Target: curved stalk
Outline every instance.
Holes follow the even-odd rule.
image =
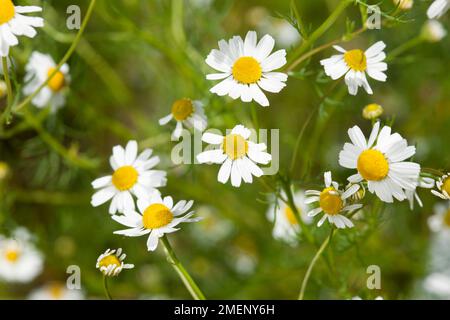
[[[108,276],[104,275],[103,276],[103,284],[105,296],[106,296],[108,300],[113,300],[108,288],[108,284],[107,279],[108,281]]]

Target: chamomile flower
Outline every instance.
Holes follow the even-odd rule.
[[[129,141],[125,149],[121,146],[115,146],[112,150],[113,154],[110,158],[110,164],[114,172],[110,175],[96,179],[92,183],[93,189],[101,189],[92,196],[91,205],[96,207],[110,200],[109,214],[113,214],[127,210],[134,210],[135,206],[132,195],[139,197],[145,197],[149,194],[156,191],[158,187],[162,187],[166,185],[166,172],[161,170],[152,170],[160,161],[158,156],[151,157],[152,153],[152,149],[146,149],[138,155],[138,146],[136,141]]]
[[[360,86],[364,88],[368,94],[374,94],[367,80],[366,75],[376,80],[384,82],[386,81],[387,77],[384,72],[387,70],[387,64],[383,60],[387,57],[383,50],[386,46],[383,41],[378,41],[365,51],[359,49],[355,49],[348,51],[338,46],[332,46],[341,53],[320,61],[321,65],[323,65],[326,74],[334,80],[338,79],[345,75],[345,82],[348,87],[349,94],[356,95]]]
[[[43,258],[40,252],[36,249],[31,240],[31,235],[25,229],[21,228],[14,231],[12,238],[6,238],[0,235],[0,279],[9,282],[15,282],[26,283],[31,281],[40,274],[43,268]]]
[[[96,268],[100,270],[104,275],[109,276],[116,276],[124,269],[130,269],[134,268],[134,264],[125,264],[124,259],[126,258],[126,254],[122,252],[121,248],[116,249],[118,250],[114,249],[115,250],[108,249],[102,254],[97,258]]]
[[[393,2],[399,9],[404,10],[408,10],[412,8],[414,3],[414,1],[412,0],[393,0]]]
[[[414,200],[416,200],[420,207],[423,207],[423,204],[421,200],[418,195],[417,188],[424,188],[429,189],[433,188],[435,183],[434,179],[426,177],[419,177],[418,181],[418,185],[416,189],[417,190],[405,190],[405,193],[410,205],[410,209],[413,210],[414,208]]]
[[[431,190],[432,193],[436,196],[444,200],[450,200],[450,172],[440,177],[436,183],[436,186],[438,190]]]
[[[172,106],[171,113],[164,117],[159,120],[159,125],[164,125],[173,119],[177,122],[175,130],[173,131],[172,138],[178,140],[182,134],[183,124],[189,128],[194,128],[199,131],[204,131],[207,126],[207,119],[204,112],[203,107],[203,102],[184,98],[175,101]]]
[[[434,214],[428,218],[428,223],[429,227],[433,232],[437,232],[445,230],[450,232],[450,202],[447,202],[443,203],[437,203],[434,207]]]
[[[366,120],[371,120],[379,118],[382,115],[384,111],[383,107],[380,105],[375,103],[371,103],[364,107],[362,112],[363,118],[368,119]]]
[[[367,181],[367,187],[370,192],[376,194],[382,201],[390,203],[393,202],[393,198],[403,202],[406,198],[405,190],[415,190],[417,186],[420,170],[420,165],[416,163],[404,161],[414,155],[416,150],[414,146],[408,146],[407,141],[401,137],[398,133],[391,134],[391,127],[385,126],[379,131],[380,125],[378,121],[373,128],[368,141],[366,139],[360,128],[356,126],[348,130],[348,134],[352,143],[345,143],[343,150],[339,153],[339,164],[343,167],[357,170],[359,172],[349,177],[348,181],[354,183],[358,183],[364,180]]]
[[[446,36],[447,32],[443,26],[439,21],[435,20],[427,20],[422,28],[422,35],[425,40],[429,42],[438,42],[440,41]]]
[[[289,244],[294,245],[297,243],[298,235],[301,230],[296,216],[294,212],[285,202],[278,198],[276,204],[272,204],[267,211],[268,220],[274,223],[272,235],[276,239],[281,240]],[[305,194],[301,191],[297,191],[293,196],[295,205],[300,214],[302,221],[309,225],[312,220],[307,214],[309,208],[305,203]],[[285,194],[280,195],[285,199]]]
[[[286,64],[286,51],[282,49],[271,54],[275,44],[274,39],[269,35],[265,35],[257,44],[257,35],[255,31],[249,31],[244,41],[240,36],[235,36],[227,42],[223,40],[218,41],[219,50],[213,49],[208,56],[206,60],[207,64],[220,72],[206,75],[208,80],[223,80],[209,90],[220,96],[229,95],[232,99],[236,99],[240,98],[243,102],[250,102],[254,100],[262,106],[269,106],[269,102],[266,96],[261,89],[269,92],[276,93],[280,92],[286,86],[287,74],[273,71]]]
[[[263,175],[263,170],[256,164],[267,164],[271,161],[272,157],[269,153],[265,152],[267,146],[263,143],[257,144],[248,140],[252,132],[242,125],[237,125],[232,129],[231,133],[225,136],[206,132],[202,135],[202,140],[218,147],[212,150],[208,150],[198,154],[197,159],[199,163],[211,163],[222,164],[218,174],[218,181],[225,184],[231,176],[231,184],[235,187],[240,187],[242,179],[246,183],[253,183],[253,176],[259,177]]]
[[[83,291],[79,289],[68,289],[63,283],[57,282],[52,282],[32,291],[28,297],[29,300],[83,300],[84,296]]]
[[[137,205],[140,212],[130,209],[125,210],[123,215],[115,215],[111,217],[119,223],[124,225],[130,229],[116,231],[113,233],[133,237],[148,235],[147,245],[148,251],[154,251],[157,247],[159,238],[166,234],[176,232],[180,228],[176,228],[180,223],[197,222],[201,218],[192,218],[194,211],[188,212],[193,205],[193,201],[188,201],[182,200],[174,205],[173,200],[170,196],[165,197],[162,199],[159,193],[153,193],[150,197],[142,198],[138,198]]]
[[[308,216],[313,217],[322,212],[324,213],[322,217],[318,222],[317,226],[321,226],[328,218],[329,223],[333,224],[338,228],[350,228],[354,226],[351,220],[342,214],[344,213],[353,211],[361,208],[363,204],[355,204],[347,205],[347,199],[357,192],[360,186],[356,184],[343,191],[339,189],[339,184],[332,180],[331,172],[328,171],[324,173],[325,188],[321,191],[313,190],[309,190],[305,192],[307,198],[305,202],[307,204],[318,203],[318,207],[309,211]]]
[[[446,13],[450,6],[450,2],[447,0],[435,0],[430,6],[427,11],[427,15],[429,19],[432,19],[439,18]]]
[[[26,13],[42,12],[42,8],[38,6],[15,6],[11,0],[0,0],[0,56],[5,57],[9,55],[9,48],[18,45],[18,41],[17,36],[26,36],[33,39],[37,33],[35,28],[44,26],[44,20],[40,17],[32,17],[24,15]]]
[[[64,105],[66,100],[65,95],[65,90],[70,83],[71,79],[69,72],[69,66],[65,63],[55,74],[46,86],[32,99],[32,103],[39,108],[50,106],[51,110],[55,111]],[[32,53],[26,68],[25,85],[22,92],[26,95],[30,95],[46,81],[56,70],[56,64],[50,55],[40,53],[36,51]]]

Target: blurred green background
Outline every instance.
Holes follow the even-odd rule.
[[[122,247],[136,268],[122,273],[109,284],[114,298],[191,298],[166,259],[161,247],[154,253],[147,252],[144,238],[125,238],[111,233],[122,228],[108,216],[107,205],[95,208],[90,207],[91,181],[110,172],[108,160],[112,147],[136,138],[140,148],[151,147],[162,160],[159,168],[168,170],[168,185],[160,191],[176,200],[193,198],[198,215],[206,217],[203,222],[183,226],[181,231],[169,236],[177,254],[209,299],[292,299],[297,297],[303,275],[317,248],[301,243],[296,248],[272,239],[272,224],[266,219],[267,195],[262,184],[243,185],[238,189],[216,182],[218,166],[195,165],[173,166],[169,156],[175,143],[169,140],[173,122],[161,128],[157,120],[169,113],[174,100],[185,97],[204,101],[210,127],[223,130],[239,123],[252,127],[251,108],[255,107],[261,128],[280,128],[280,169],[289,165],[297,135],[306,119],[333,83],[323,73],[319,60],[336,53],[330,47],[297,67],[280,94],[269,94],[270,107],[264,108],[209,94],[212,83],[204,78],[212,70],[203,62],[210,50],[217,47],[217,41],[254,30],[275,35],[284,18],[290,16],[290,1],[228,1],[186,0],[181,7],[177,1],[99,0],[83,38],[69,62],[72,80],[66,106],[55,114],[29,107],[42,123],[43,128],[66,147],[70,154],[89,159],[85,167],[72,163],[55,152],[36,131],[26,125],[20,115],[13,118],[0,137],[0,160],[10,165],[10,175],[0,183],[0,233],[7,235],[17,226],[23,226],[36,235],[38,248],[45,254],[45,271],[31,283],[23,285],[0,283],[0,298],[24,298],[34,288],[51,281],[65,281],[67,265],[81,266],[83,288],[88,298],[103,298],[102,276],[95,266],[98,255],[108,248]],[[450,124],[450,44],[448,37],[438,43],[421,43],[388,62],[387,83],[369,80],[375,94],[370,96],[361,91],[357,97],[348,96],[344,83],[339,83],[306,130],[292,178],[297,189],[321,186],[323,171],[332,170],[335,179],[344,182],[350,172],[338,166],[338,153],[347,138],[346,130],[357,123],[367,133],[372,124],[361,117],[362,107],[374,101],[386,109],[382,119],[393,122],[394,129],[418,147],[415,160],[425,167],[447,170],[450,166],[449,132]],[[379,295],[391,300],[414,297],[416,284],[429,270],[428,250],[431,237],[426,221],[438,199],[423,190],[424,207],[410,211],[407,201],[384,207],[373,201],[355,228],[337,233],[325,258],[316,263],[305,298],[345,299],[357,295],[369,299]],[[70,45],[76,32],[65,28],[67,6],[75,3],[70,0],[17,2],[43,4],[46,25],[35,39],[25,39],[11,51],[17,68],[14,78],[20,85],[27,60],[33,50],[51,54],[57,62]],[[430,1],[416,1],[412,10],[406,12],[407,22],[367,31],[341,46],[347,48],[366,48],[380,39],[387,44],[386,53],[419,35]],[[308,32],[318,27],[338,4],[339,0],[296,0]],[[340,38],[351,20],[360,28],[360,7],[351,5],[328,32],[316,42],[316,46]],[[382,290],[366,289],[366,267],[379,264],[382,272]],[[326,223],[322,228],[310,227],[317,239],[323,239],[330,230]],[[395,8],[391,1],[383,1],[380,7],[387,12]],[[294,33],[294,42],[283,46],[277,45],[288,50],[299,45]],[[84,14],[89,2],[77,1]],[[449,29],[448,16],[440,21]]]

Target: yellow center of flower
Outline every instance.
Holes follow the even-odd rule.
[[[107,267],[114,264],[115,268],[121,265],[121,263],[119,259],[116,255],[112,254],[102,258],[99,263],[99,266],[102,267]]]
[[[0,25],[1,25],[10,21],[15,15],[15,9],[14,5],[11,0],[0,0]]]
[[[447,177],[443,182],[442,187],[441,185],[441,190],[446,192],[449,196],[450,194],[450,177]]]
[[[246,140],[240,135],[236,134],[230,134],[225,137],[224,138],[222,146],[223,150],[228,157],[233,160],[240,158],[246,155],[248,151],[248,144]]]
[[[49,290],[50,296],[54,299],[61,299],[63,295],[63,288],[60,284],[56,283],[50,285]]]
[[[174,118],[178,121],[182,121],[187,119],[194,111],[194,107],[192,102],[190,99],[184,98],[185,99],[180,99],[174,102],[172,106],[172,111],[171,111]]]
[[[19,251],[14,249],[8,249],[10,250],[6,250],[5,255],[6,260],[11,263],[15,263],[18,259],[20,255]]]
[[[61,90],[64,87],[65,83],[65,79],[64,75],[61,71],[57,71],[55,74],[48,83],[48,86],[52,91],[57,92]],[[47,73],[47,77],[50,77],[56,69],[52,67],[50,68],[49,68]]]
[[[161,204],[152,204],[144,211],[143,216],[143,226],[147,229],[155,229],[160,228],[169,224],[173,219],[173,214],[165,205]]]
[[[357,161],[357,167],[358,171],[362,177],[366,180],[370,180],[377,181],[384,179],[387,175],[389,171],[389,166],[388,162],[385,157],[379,150],[369,149],[362,152],[359,157]]]
[[[134,167],[130,166],[124,166],[119,168],[114,172],[114,173],[112,177],[112,182],[117,189],[121,191],[124,191],[129,189],[132,188],[137,181],[138,177],[138,173]]]
[[[322,209],[326,214],[331,215],[335,215],[339,213],[342,209],[343,207],[343,202],[340,196],[337,192],[333,187],[328,187],[323,190],[320,194],[319,204]]]
[[[374,103],[367,105],[363,110],[363,117],[366,119],[373,119],[378,117],[383,113],[383,109],[381,105]]]
[[[356,71],[365,71],[367,67],[367,62],[365,54],[362,50],[356,49],[355,50],[351,50],[346,52],[344,55],[344,59],[347,65],[352,69]]]
[[[236,60],[232,68],[232,72],[234,79],[241,83],[246,84],[250,84],[255,83],[261,78],[262,74],[262,69],[260,64],[255,58],[246,56],[240,58]]]
[[[297,225],[298,223],[297,219],[292,209],[288,206],[286,206],[284,212],[286,218],[291,225]]]

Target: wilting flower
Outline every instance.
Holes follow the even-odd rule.
[[[275,239],[282,240],[294,246],[297,243],[298,235],[301,230],[296,216],[293,210],[283,201],[279,198],[277,198],[276,204],[272,204],[267,211],[267,216],[270,221],[274,223],[272,234]],[[307,214],[309,208],[305,203],[305,197],[303,191],[297,191],[293,196],[295,205],[301,217],[302,221],[307,224],[311,223],[311,218]],[[285,193],[280,195],[285,198]]]
[[[348,130],[348,134],[352,143],[345,143],[343,150],[339,153],[339,164],[346,168],[357,169],[358,173],[353,175],[348,178],[348,182],[358,183],[366,179],[369,192],[376,194],[383,202],[393,202],[393,197],[400,201],[407,199],[405,190],[415,190],[417,186],[420,170],[420,165],[416,163],[403,161],[415,155],[415,146],[407,146],[407,141],[401,137],[398,133],[391,134],[391,127],[385,126],[379,132],[380,124],[378,121],[373,128],[368,141],[366,139],[360,128],[356,126]]]
[[[138,146],[136,141],[129,141],[125,149],[118,145],[113,148],[113,154],[110,158],[110,164],[115,173],[95,180],[91,183],[94,189],[101,189],[92,196],[91,203],[94,207],[98,206],[110,200],[109,214],[113,214],[127,210],[134,210],[135,206],[132,195],[139,197],[146,197],[153,192],[159,187],[165,186],[166,182],[166,172],[161,170],[152,170],[160,161],[158,156],[151,157],[152,153],[152,149],[146,149],[138,155]]]
[[[433,188],[435,183],[434,179],[426,177],[419,177],[418,184],[416,190],[405,190],[405,193],[410,205],[410,209],[413,210],[414,208],[414,200],[416,200],[420,207],[423,207],[423,204],[417,193],[417,188],[424,188],[429,189]]]
[[[435,0],[430,6],[427,11],[427,15],[429,19],[432,19],[439,18],[446,13],[450,6],[450,2],[447,0]]]
[[[381,105],[374,103],[373,103],[364,107],[362,114],[364,119],[371,120],[376,119],[382,115],[384,111],[383,107]]]
[[[22,15],[26,13],[42,12],[42,8],[38,6],[15,6],[11,0],[0,0],[0,56],[5,57],[9,55],[9,48],[18,45],[18,41],[17,36],[26,36],[33,39],[37,33],[34,28],[39,27],[43,27],[44,23],[43,19],[39,17],[33,17]]]
[[[365,52],[359,49],[347,51],[341,47],[337,46],[333,46],[337,51],[342,52],[327,59],[321,60],[320,62],[324,67],[326,74],[334,80],[338,79],[345,75],[345,82],[348,87],[349,94],[356,95],[360,86],[364,88],[368,94],[372,94],[373,92],[366,78],[366,73],[372,78],[382,82],[386,81],[387,77],[384,73],[387,69],[387,64],[383,60],[387,57],[383,50],[386,46],[383,41],[378,41],[368,49]]]
[[[69,289],[62,283],[56,282],[52,282],[32,291],[28,297],[29,300],[83,300],[84,296],[83,291],[79,289]]]
[[[111,216],[114,220],[130,228],[114,232],[114,233],[131,237],[136,237],[145,235],[149,235],[147,243],[147,247],[149,251],[154,251],[157,247],[159,238],[168,233],[173,233],[180,229],[176,228],[180,223],[191,222],[197,222],[201,218],[192,218],[195,212],[187,212],[193,206],[193,201],[186,202],[184,199],[173,205],[173,199],[169,196],[163,198],[156,192],[149,197],[138,199],[137,204],[139,212],[130,209],[126,209],[123,215],[117,215]]]
[[[19,228],[14,231],[12,238],[6,238],[0,235],[0,279],[9,282],[17,282],[26,283],[32,281],[35,277],[41,273],[43,266],[43,258],[40,252],[35,247],[31,241],[31,236],[28,231],[22,228]]]
[[[444,200],[450,200],[450,172],[439,178],[440,179],[436,182],[436,186],[438,190],[439,191],[433,190],[431,190],[432,193],[440,198]]]
[[[422,29],[422,35],[424,39],[430,42],[438,42],[444,38],[446,36],[447,32],[443,26],[439,21],[435,20],[427,20],[424,25]]]
[[[397,6],[402,10],[408,10],[412,8],[413,6],[414,1],[412,0],[393,0],[393,3]]]
[[[124,269],[130,269],[134,268],[134,264],[125,264],[124,259],[126,258],[126,254],[122,252],[121,248],[116,249],[118,250],[114,249],[115,250],[108,249],[102,254],[97,258],[96,268],[100,270],[104,275],[109,276],[116,276]]]
[[[256,144],[248,140],[252,132],[242,125],[237,125],[232,130],[230,134],[224,136],[207,132],[202,135],[202,141],[218,146],[218,148],[202,152],[197,155],[197,159],[199,163],[211,163],[222,164],[218,174],[218,181],[225,184],[231,176],[231,182],[234,187],[239,187],[242,179],[246,183],[252,183],[253,180],[252,175],[258,177],[262,176],[263,172],[256,164],[267,164],[271,161],[272,157],[269,153],[265,152],[267,146],[263,143]]]
[[[446,203],[437,203],[434,207],[434,214],[428,218],[428,224],[431,230],[435,232],[438,232],[442,230],[446,230],[450,231],[450,202],[447,201]]]
[[[204,112],[203,107],[203,102],[184,98],[175,101],[172,106],[172,109],[170,114],[160,119],[159,122],[160,125],[164,125],[174,118],[177,123],[175,129],[173,132],[172,137],[177,140],[180,138],[182,131],[184,125],[189,128],[194,128],[199,131],[205,130],[207,126],[207,119]]]
[[[339,228],[353,227],[354,225],[350,219],[343,215],[343,213],[360,209],[363,204],[353,204],[347,205],[347,199],[357,192],[360,186],[356,184],[345,190],[344,191],[339,189],[339,184],[332,180],[331,172],[324,172],[324,179],[325,187],[322,191],[312,190],[305,191],[307,198],[305,203],[309,204],[317,202],[319,206],[316,208],[309,211],[308,216],[313,217],[322,212],[325,212],[317,225],[320,227],[327,218],[329,222]]]
[[[65,63],[57,72],[56,69],[56,64],[50,55],[37,52],[33,52],[26,67],[25,85],[22,92],[26,95],[30,95],[38,89],[56,70],[56,72],[46,86],[32,99],[32,103],[39,108],[43,108],[47,106],[51,107],[52,111],[55,111],[64,105],[66,100],[64,91],[70,83],[71,79],[69,72],[69,66]]]
[[[244,102],[250,102],[254,100],[262,106],[269,106],[269,101],[261,89],[269,92],[276,93],[280,92],[285,86],[287,75],[283,73],[272,71],[282,67],[286,62],[286,54],[285,50],[279,50],[271,54],[275,44],[274,39],[269,35],[265,35],[257,44],[257,35],[255,31],[248,31],[244,42],[240,36],[235,36],[227,42],[223,40],[218,41],[219,50],[213,49],[208,56],[206,60],[207,64],[221,73],[207,74],[207,80],[223,80],[218,84],[209,90],[220,96],[228,95],[234,99],[240,98]]]

